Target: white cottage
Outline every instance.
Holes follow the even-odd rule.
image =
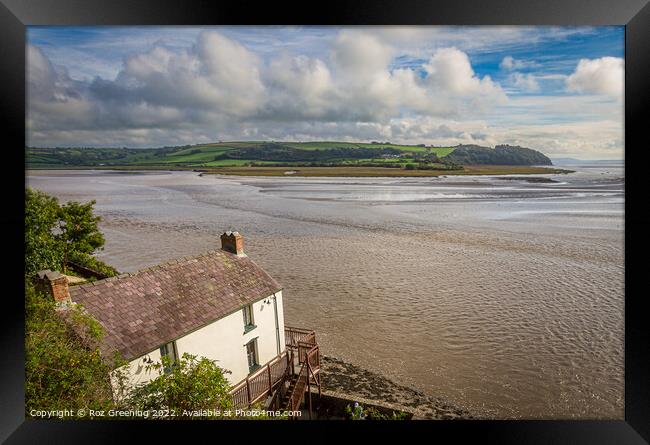
[[[231,371],[226,375],[233,386],[232,392],[236,406],[246,406],[271,396],[279,389],[282,394],[274,399],[278,407],[293,409],[303,398],[295,391],[305,391],[312,385],[317,386],[320,392],[320,357],[314,331],[285,327],[284,321],[282,287],[244,253],[242,236],[237,232],[226,232],[221,237],[221,250],[215,250],[193,257],[186,257],[132,273],[71,287],[64,275],[49,271],[39,273],[42,283],[59,302],[80,303],[102,326],[106,332],[99,349],[105,357],[111,357],[116,351],[129,362],[127,367],[131,385],[138,385],[157,377],[157,371],[147,371],[147,365],[158,361],[165,355],[172,361],[187,353],[217,361],[218,366]]]

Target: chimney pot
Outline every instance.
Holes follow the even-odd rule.
[[[68,280],[66,276],[56,271],[53,271],[49,270],[43,270],[38,272],[38,286],[40,290],[47,293],[52,296],[57,303],[70,303],[71,299]]]
[[[239,232],[235,231],[225,231],[221,236],[221,246],[222,250],[235,254],[238,256],[246,256],[243,249],[243,236]]]

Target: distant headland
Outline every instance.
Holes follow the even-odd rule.
[[[326,141],[317,142],[236,141],[213,143],[156,148],[94,148],[64,147],[48,148],[26,147],[26,169],[77,169],[84,168],[109,169],[195,170],[204,173],[239,175],[272,176],[290,175],[301,176],[410,176],[532,174],[567,173],[572,171],[545,167],[553,165],[552,160],[538,151],[520,146],[498,145],[493,148],[476,145],[436,146],[423,144],[405,145],[374,141],[365,143]]]

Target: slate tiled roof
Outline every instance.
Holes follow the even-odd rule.
[[[281,286],[261,268],[247,257],[242,257],[220,250],[215,250],[196,257],[179,259],[130,274],[126,274],[83,285],[69,287],[72,301],[80,304],[103,326],[105,333],[101,348],[103,354],[109,358],[116,349],[125,360],[132,360],[188,333],[236,311],[244,306],[281,290]]]

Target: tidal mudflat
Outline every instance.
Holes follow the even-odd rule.
[[[64,200],[96,200],[96,213],[104,218],[101,227],[108,241],[99,257],[123,271],[132,271],[174,258],[219,247],[218,234],[227,229],[239,230],[245,237],[245,251],[284,286],[286,324],[314,328],[325,355],[381,375],[433,398],[445,400],[481,418],[538,418],[623,419],[624,402],[624,282],[623,203],[624,175],[621,166],[601,166],[592,168],[580,167],[570,175],[543,175],[551,181],[464,176],[427,178],[272,178],[203,176],[190,172],[28,171],[27,184]]]

